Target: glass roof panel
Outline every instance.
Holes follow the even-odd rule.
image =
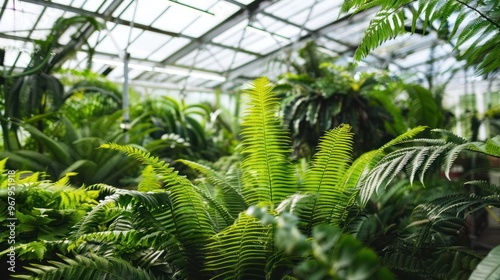
[[[177,51],[184,46],[190,42],[188,39],[177,37],[178,38],[173,38],[161,47],[152,53],[148,58],[149,59],[159,62],[165,59],[170,55]]]
[[[128,43],[128,39],[130,30],[129,26],[119,24],[115,24],[114,28],[110,29],[110,31],[98,45],[95,49],[98,51],[113,54],[125,50]],[[132,28],[131,41],[133,41],[140,33],[141,35],[142,30],[136,28]],[[95,36],[99,33],[94,33],[91,37]],[[108,23],[108,27],[111,23]]]
[[[101,12],[105,10],[111,3],[113,1],[109,0],[106,0],[102,1],[85,1],[85,2],[82,7],[83,9],[88,10],[94,12]],[[98,8],[101,7],[100,9]]]
[[[328,1],[324,1],[326,2],[322,2],[316,6],[311,14],[310,18],[305,25],[306,28],[310,30],[314,30],[318,29],[335,21],[339,18],[340,8],[336,5],[332,5],[332,3]]]
[[[227,74],[231,79],[223,88],[232,88],[238,83],[253,76],[270,75],[267,61],[284,55],[280,49],[297,50],[305,41],[296,42],[300,38],[314,38],[328,52],[350,56],[360,41],[374,10],[339,21],[338,8],[343,0],[295,0],[265,1],[260,5],[247,6],[252,0],[105,0],[101,1],[77,0],[15,1],[6,0],[7,7],[0,20],[0,47],[8,49],[7,62],[12,64],[19,51],[22,55],[19,65],[27,65],[32,44],[25,44],[25,40],[44,39],[57,18],[76,15],[57,8],[53,3],[99,13],[108,10],[113,16],[125,21],[133,21],[138,24],[133,29],[129,39],[130,25],[107,22],[108,29],[95,32],[86,39],[96,51],[96,56],[116,59],[130,41],[131,64],[159,66],[164,61],[168,61],[168,67],[179,65],[184,67],[159,74],[138,69],[131,71],[131,79],[137,78],[144,82],[148,79],[162,79],[174,83],[190,83],[194,86],[212,87],[220,84],[219,80],[211,81],[207,75],[216,72]],[[416,70],[426,68],[422,63],[431,56],[429,49],[435,45],[432,56],[443,61],[439,66],[446,67],[445,62],[454,65],[449,59],[453,48],[448,44],[436,41],[435,33],[430,36],[405,36],[390,41],[373,51],[373,55],[365,60],[365,68],[387,66],[387,62],[396,64],[388,67]],[[84,45],[76,58],[65,63],[64,67],[79,68],[86,67],[85,55],[89,48]],[[73,26],[60,38],[60,43],[68,43],[81,26]],[[124,70],[118,67],[109,74],[114,79],[121,79]],[[198,76],[185,80],[186,67],[195,69]],[[93,69],[101,72],[107,67],[106,62],[95,62]],[[165,35],[150,29],[158,29],[179,34]],[[203,37],[199,42],[193,39]],[[137,14],[133,15],[137,4]],[[107,15],[100,15],[101,20]]]
[[[312,5],[316,1],[312,0],[291,0],[289,1],[278,1],[268,7],[265,8],[264,11],[273,14],[282,18],[288,19],[292,16],[303,11]],[[300,24],[304,23],[302,21]]]
[[[202,35],[220,22],[220,20],[218,20],[214,17],[200,16],[198,16],[195,21],[188,25],[182,32],[184,34],[196,38]]]
[[[300,28],[293,26],[269,17],[264,16],[260,16],[253,22],[251,26],[253,26],[268,32],[278,35],[280,37],[291,37],[298,34],[300,32]],[[287,31],[289,33],[284,33]]]
[[[184,29],[200,15],[193,13],[184,13],[182,8],[170,7],[167,11],[162,14],[152,25],[153,27],[168,31],[179,33]]]
[[[202,68],[213,71],[224,72],[231,68],[234,68],[251,60],[255,58],[254,56],[243,53],[212,46],[206,49],[213,55],[206,59],[197,63],[197,68]]]
[[[70,6],[70,4],[74,1],[72,0],[53,0],[52,2],[65,5]]]
[[[128,50],[131,54],[132,57],[137,58],[145,58],[149,56],[156,50],[166,43],[172,37],[165,35],[154,33],[149,31],[145,31],[137,37],[129,47]]]
[[[216,37],[211,41],[223,44],[228,46],[237,47],[240,40],[242,36],[243,32],[248,24],[248,20],[245,20],[241,22],[232,27]],[[240,46],[244,48],[244,45]]]
[[[8,1],[5,11],[0,21],[0,32],[5,33],[12,35],[18,36],[20,34],[18,32],[30,31],[34,26],[43,10],[43,7],[38,5],[16,1]]]
[[[344,52],[348,50],[349,48],[348,46],[340,44],[334,41],[327,39],[329,38],[322,37],[318,45],[321,46],[327,50],[331,51],[337,54],[343,53]]]
[[[190,53],[189,55],[184,58],[179,60],[177,63],[179,65],[183,65],[187,67],[196,67],[196,66],[199,62],[204,60],[212,56],[210,52],[204,48],[203,49],[199,49]]]
[[[218,2],[218,0],[206,0],[202,1],[196,0],[180,0],[182,1],[177,1],[190,6],[199,9],[203,10],[208,11],[211,9],[214,4]]]
[[[231,66],[231,69],[234,69],[251,61],[256,57],[239,52],[236,54],[236,56],[232,65],[228,65],[228,67]]]
[[[31,60],[31,56],[33,48],[29,48],[27,45],[20,50],[10,49],[6,49],[6,52],[3,65],[13,67],[15,62],[15,67],[27,67]],[[19,60],[18,58],[19,55]]]
[[[128,6],[128,7],[120,16],[121,19],[146,25],[150,25],[156,19],[169,7],[168,1],[162,0],[148,0],[146,1],[139,1],[135,2]],[[137,4],[137,12],[135,10]],[[134,16],[134,11],[135,13],[135,19]]]
[[[87,1],[85,0],[73,0],[71,4],[71,6],[81,8],[84,4]]]
[[[202,3],[206,4],[201,8],[213,13],[216,16],[201,15],[181,33],[194,37],[199,37],[236,12],[239,8],[238,6],[225,2],[216,2],[212,1],[212,5],[208,5],[209,0],[205,2],[195,1],[190,1],[195,3]],[[197,4],[196,8],[201,6],[198,4]]]
[[[119,6],[112,14],[113,17],[119,17],[122,13],[126,12],[124,11],[130,7],[128,6],[131,6],[134,0],[124,0]]]
[[[273,35],[263,33],[261,34],[256,33],[251,35],[253,36],[248,36],[243,40],[242,45],[247,50],[257,53],[265,54],[271,51],[268,49],[275,49],[280,47],[285,42],[279,41],[283,39],[276,37],[271,36]],[[253,28],[247,28],[247,34],[248,33],[254,33]],[[265,53],[264,50],[268,50]],[[253,31],[249,32],[248,31]]]
[[[39,30],[43,29],[50,30],[53,26],[56,20],[64,15],[64,11],[52,8],[46,8],[42,16],[38,22],[35,28]]]

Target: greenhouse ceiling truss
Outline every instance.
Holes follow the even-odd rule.
[[[123,66],[125,53],[129,54],[128,65],[130,82],[145,85],[162,85],[183,90],[208,91],[216,88],[231,89],[262,75],[274,76],[287,70],[287,63],[279,63],[287,54],[300,48],[305,41],[313,39],[326,51],[339,56],[351,57],[375,11],[367,10],[356,15],[339,14],[342,0],[254,0],[208,0],[204,1],[186,0],[110,0],[96,1],[74,0],[5,0],[0,15],[0,48],[6,48],[6,66],[15,65],[21,71],[29,62],[29,50],[35,40],[44,39],[56,18],[77,15],[90,16],[105,22],[106,29],[98,31],[90,24],[84,25],[75,30],[70,28],[60,41],[63,45],[71,44],[76,51],[76,56],[65,61],[62,68],[84,69],[89,52],[88,43],[93,49],[92,71],[106,75],[112,81],[123,81],[125,71]],[[439,63],[443,69],[457,64],[452,53],[452,47],[439,41],[436,36],[415,35],[389,42],[375,51],[360,64],[361,68],[382,68],[397,71],[425,71],[430,58]]]

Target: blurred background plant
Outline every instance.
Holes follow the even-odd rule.
[[[145,98],[132,108],[132,117],[138,118],[142,124],[146,124],[155,129],[149,133],[144,142],[144,147],[154,155],[176,166],[183,174],[187,174],[188,170],[174,162],[179,159],[187,159],[197,161],[215,162],[222,157],[231,155],[238,142],[238,123],[234,120],[236,119],[229,111],[222,108],[216,108],[208,102],[187,104],[184,99],[176,99],[166,96],[150,97]]]
[[[349,65],[344,67],[334,64],[338,58],[333,57],[326,53],[311,40],[298,53],[299,59],[286,62],[294,71],[282,75],[276,90],[281,91],[283,101],[282,112],[287,126],[292,134],[294,154],[296,158],[311,157],[315,152],[314,148],[325,131],[344,123],[350,124],[357,137],[354,149],[356,157],[363,153],[374,149],[410,128],[419,125],[426,125],[433,128],[441,127],[449,120],[449,116],[442,107],[440,95],[435,95],[430,91],[421,86],[413,84],[408,84],[399,78],[393,77],[386,72],[379,71],[373,72],[361,72],[354,69]]]

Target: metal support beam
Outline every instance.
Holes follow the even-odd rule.
[[[266,7],[270,4],[270,0],[256,0],[249,5],[244,9],[240,10],[218,25],[197,39],[192,41],[187,45],[167,58],[160,63],[164,65],[169,65],[174,63],[180,59],[184,57],[193,51],[199,48],[203,45],[209,42],[214,38],[230,28],[244,20],[249,18],[250,14],[257,12]]]
[[[281,48],[279,48],[267,54],[261,58],[256,60],[251,61],[241,66],[230,71],[227,77],[229,81],[237,78],[241,75],[248,72],[256,67],[261,63],[269,59],[280,52],[284,49],[289,49],[294,47],[298,47],[298,43],[309,39],[314,37],[316,38],[320,36],[329,32],[339,24],[343,23],[347,23],[351,21],[356,21],[361,19],[367,15],[365,14],[372,12],[371,9],[359,13],[354,15],[347,15],[339,19],[334,21],[327,25],[323,27],[313,31],[311,31],[307,34],[302,36],[295,42],[290,42]]]
[[[66,48],[75,50],[79,50],[92,34],[95,30],[94,26],[90,24],[87,24],[87,26],[83,32],[82,32],[78,38],[74,38],[64,47]],[[105,19],[111,17],[112,13],[117,9],[122,2],[124,0],[114,0],[106,9],[103,13]],[[61,66],[64,61],[62,59],[59,66]]]
[[[26,2],[31,3],[62,10],[84,15],[90,16],[96,18],[100,18],[110,22],[130,26],[132,22],[125,20],[111,16],[112,13],[107,14],[104,12],[103,14],[90,11],[65,5],[52,2],[35,0],[19,0]],[[191,40],[196,39],[193,37],[178,33],[168,31],[141,24],[134,22],[133,24],[136,28],[149,31],[160,34],[167,35],[173,37],[179,37]],[[122,2],[123,0],[118,1]]]

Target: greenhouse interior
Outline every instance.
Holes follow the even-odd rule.
[[[500,2],[496,0],[253,0],[3,0],[0,12],[0,186],[2,279],[312,279],[500,279]]]

